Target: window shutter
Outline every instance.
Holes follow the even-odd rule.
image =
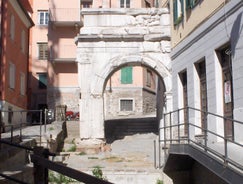
[[[132,71],[132,67],[125,67],[121,69],[121,83],[124,84],[131,84],[132,83],[133,75]]]
[[[120,7],[123,8],[124,8],[124,1],[126,0],[120,0]]]
[[[181,2],[181,11],[183,17],[184,15],[184,0],[180,0]]]
[[[175,23],[178,17],[177,3],[177,0],[173,0],[173,17],[174,23]]]
[[[39,75],[39,88],[41,89],[45,89],[47,86],[47,75],[44,73],[40,74]]]

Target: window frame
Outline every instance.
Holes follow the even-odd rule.
[[[122,112],[133,112],[134,110],[134,105],[135,103],[133,98],[120,98],[119,101],[119,111]],[[126,102],[131,101],[131,108],[130,106],[127,110],[126,106],[124,110],[122,107],[122,100],[123,102],[128,101]],[[126,103],[125,105],[127,105]],[[130,108],[132,109],[129,109]]]
[[[22,29],[21,36],[21,50],[24,54],[26,50],[26,32],[23,30]]]
[[[38,60],[47,60],[48,58],[48,43],[46,42],[39,42],[41,43],[37,43],[38,49]]]
[[[41,89],[47,89],[47,73],[37,73],[38,75],[38,88]],[[41,76],[45,76],[44,81],[43,80],[42,78],[41,80]]]
[[[130,8],[131,6],[131,0],[120,0],[120,8]]]
[[[153,74],[151,70],[147,69],[146,72],[146,85],[147,87],[151,87],[152,86],[152,82]]]
[[[47,10],[38,10],[38,22],[37,20],[38,25],[43,26],[47,26],[49,23],[49,11]],[[42,15],[43,13],[43,18],[41,17]]]
[[[25,95],[26,91],[26,83],[25,78],[26,78],[24,73],[22,71],[20,74],[20,93],[21,95]]]
[[[9,88],[11,89],[15,89],[16,79],[15,80],[16,76],[16,67],[14,63],[10,62],[9,65]]]
[[[184,15],[184,0],[173,0],[173,22],[174,26],[180,24],[182,22]]]
[[[122,68],[121,69],[121,76],[120,80],[121,84],[132,84],[133,82],[133,67],[131,66],[127,66]]]
[[[11,40],[14,40],[15,38],[15,18],[13,14],[11,14],[10,23],[10,36]]]
[[[197,7],[197,4],[201,1],[199,0],[186,0],[186,9],[188,10],[189,9],[193,9],[196,5]]]

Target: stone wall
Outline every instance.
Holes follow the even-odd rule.
[[[48,92],[48,108],[53,109],[55,109],[56,106],[61,105],[66,105],[67,107],[67,111],[79,112],[79,91],[77,88],[74,88],[72,89],[65,90],[61,89],[56,89]]]
[[[143,89],[142,93],[143,95],[143,99],[142,97],[143,103],[143,112],[144,116],[146,114],[155,114],[156,112],[156,94],[155,92],[148,89]]]
[[[105,104],[104,108],[105,110],[105,119],[127,118],[128,118],[132,116],[139,116],[143,115],[143,101],[142,88],[133,88],[125,89],[119,88],[117,89],[113,89],[112,92],[106,91],[104,96]],[[120,100],[123,99],[132,99],[134,102],[134,107],[133,111],[120,111]]]

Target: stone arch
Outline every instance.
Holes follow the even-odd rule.
[[[120,55],[113,58],[108,62],[98,71],[97,72],[91,85],[91,94],[94,95],[102,95],[105,87],[106,81],[111,74],[122,66],[131,65],[135,65],[144,66],[152,69],[163,79],[167,93],[171,91],[171,76],[170,69],[163,64],[163,61],[151,57],[143,54],[137,55],[139,54],[130,54],[128,55],[124,55],[120,56]]]
[[[166,107],[170,111],[172,102],[171,95],[171,84],[170,61],[169,54],[167,59],[166,56],[161,57],[161,59],[154,58],[146,54],[128,54],[116,56],[107,61],[104,65],[97,70],[97,67],[90,84],[90,90],[87,95],[82,96],[80,103],[80,111],[82,115],[80,118],[80,135],[82,139],[88,139],[93,138],[104,139],[104,109],[103,94],[106,83],[110,75],[123,66],[132,65],[137,65],[144,66],[150,68],[154,71],[163,79],[164,85],[166,90],[164,94]],[[165,63],[169,64],[167,67]],[[165,61],[162,60],[163,57]],[[89,109],[89,111],[86,110]]]

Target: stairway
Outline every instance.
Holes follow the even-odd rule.
[[[30,165],[30,159],[29,161],[28,153],[23,149],[10,146],[5,144],[1,144],[0,155],[0,173],[14,178],[15,179],[29,183],[33,183],[33,168],[31,163]],[[0,184],[15,184],[16,182],[8,180],[2,177],[0,177]],[[22,144],[19,141],[19,137],[15,135],[14,139],[14,143],[18,143]],[[25,143],[25,146],[29,146],[29,144],[34,144],[31,142],[27,142],[29,143]],[[6,140],[4,141],[8,141],[10,140]]]
[[[154,117],[150,117],[148,118],[141,118],[125,119],[109,120],[105,122],[105,135],[107,140],[112,139],[120,139],[125,137],[125,136],[137,134],[152,133],[158,133],[158,128],[157,119]]]

